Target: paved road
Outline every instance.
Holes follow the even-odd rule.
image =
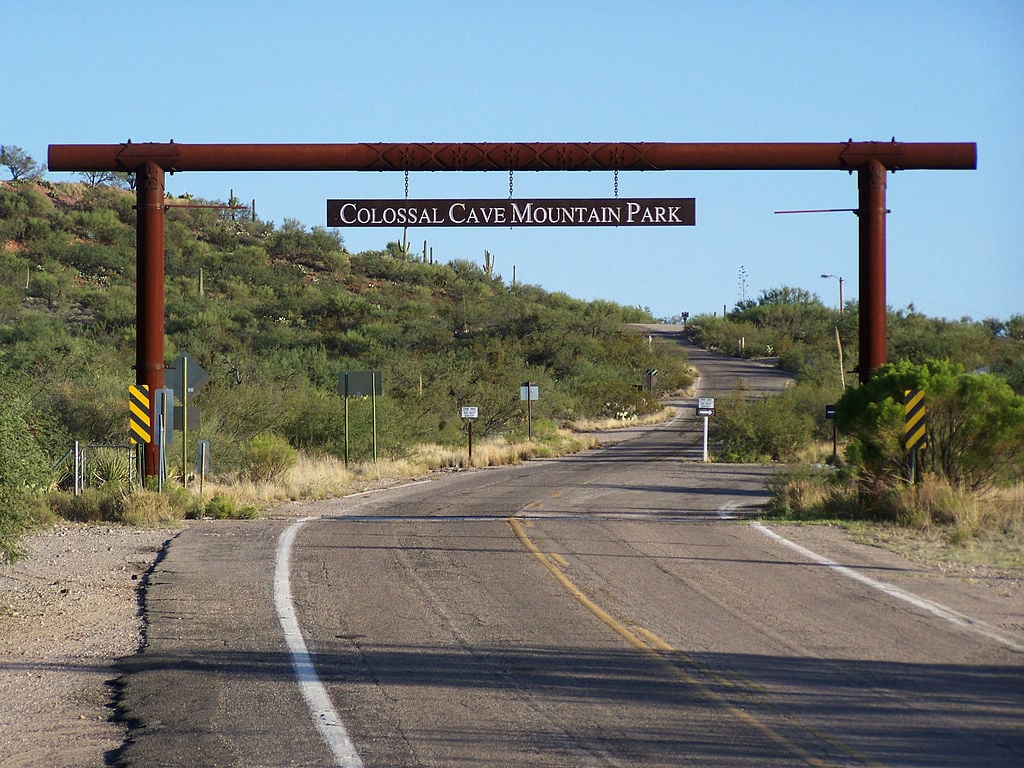
[[[771,468],[693,462],[696,429],[688,408],[678,420],[626,441],[568,459],[461,473],[378,493],[296,507],[303,520],[197,525],[178,537],[153,575],[147,598],[149,648],[125,664],[124,709],[139,727],[120,758],[128,765],[285,766],[789,766],[793,765],[1004,766],[1024,764],[1024,606],[1018,584],[999,589],[957,581],[819,529],[759,526],[744,518],[765,499],[764,481]],[[754,388],[768,387],[749,363],[722,375],[709,357],[699,361],[705,381],[727,391],[727,376],[743,375]],[[285,634],[291,612],[302,633]]]

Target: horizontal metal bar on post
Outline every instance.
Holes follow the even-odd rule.
[[[847,142],[831,143],[681,143],[659,142],[615,143],[576,142],[502,143],[212,144],[132,143],[101,145],[49,145],[48,166],[51,171],[131,171],[151,161],[166,171],[483,171],[806,170],[857,170],[870,161],[878,161],[889,171],[917,169],[950,170],[977,168],[976,143]]]

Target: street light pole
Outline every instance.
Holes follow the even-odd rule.
[[[835,334],[838,353],[840,377],[842,390],[845,391],[846,387],[842,345],[840,335],[838,322],[835,327]],[[837,275],[827,274],[820,274],[821,278],[826,279],[832,278],[838,280],[839,288],[839,301],[840,303],[839,310],[841,316],[843,313],[843,305],[844,301],[843,294],[843,277]]]
[[[844,278],[838,275],[826,274],[821,274],[820,276],[825,279],[832,278],[838,280],[839,290],[839,310],[840,314],[844,314],[844,297],[843,290]]]

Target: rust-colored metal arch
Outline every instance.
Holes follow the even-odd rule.
[[[835,142],[833,143],[399,143],[307,144],[222,144],[128,143],[108,145],[50,145],[47,163],[51,171],[135,171],[138,176],[137,192],[138,212],[137,249],[138,269],[136,379],[154,390],[164,386],[164,173],[178,171],[503,171],[758,170],[840,170],[858,174],[860,316],[859,376],[862,383],[886,361],[885,219],[886,213],[886,171],[921,169],[976,169],[976,143]],[[146,455],[146,474],[156,474],[156,446],[149,446]]]

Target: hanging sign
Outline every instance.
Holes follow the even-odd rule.
[[[393,226],[486,227],[582,226],[695,226],[695,198],[609,198],[605,199],[472,199],[388,200],[327,200],[327,227],[388,227]]]

